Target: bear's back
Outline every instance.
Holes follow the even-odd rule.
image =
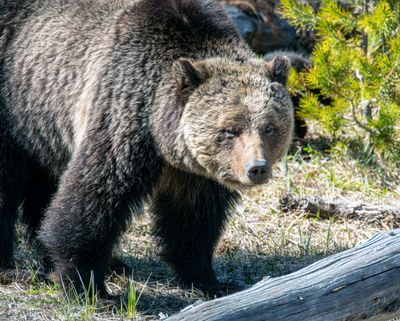
[[[13,125],[16,138],[49,166],[59,163],[62,169],[78,144],[85,136],[90,117],[104,118],[107,126],[117,128],[122,119],[127,119],[127,113],[145,129],[149,111],[156,89],[164,71],[170,68],[173,62],[180,57],[200,59],[216,56],[244,60],[252,53],[239,36],[233,24],[216,1],[207,0],[17,0],[11,10],[6,4],[1,11],[9,13],[0,17],[0,35],[11,29],[11,39],[6,41],[0,51],[2,63],[0,72],[4,78],[0,80],[0,94],[5,102],[5,115]]]

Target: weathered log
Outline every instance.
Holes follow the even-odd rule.
[[[333,217],[356,219],[380,226],[385,226],[385,222],[389,221],[393,227],[397,228],[400,227],[400,206],[393,206],[374,204],[367,204],[363,202],[351,201],[344,199],[337,199],[329,200],[318,197],[304,197],[302,198],[291,195],[286,195],[280,199],[280,209],[284,211],[300,210],[306,213],[308,216],[326,219]]]
[[[263,280],[246,290],[221,298],[190,307],[167,319],[171,321],[178,320],[202,321],[211,320],[229,321],[242,320],[283,320],[287,321],[296,320],[320,321],[339,320],[388,320],[400,315],[400,229],[391,231],[379,233],[363,244],[354,248],[325,258],[309,266],[291,274],[275,278],[268,278]]]

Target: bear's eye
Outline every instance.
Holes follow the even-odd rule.
[[[265,134],[268,136],[270,136],[274,134],[275,130],[275,128],[271,125],[267,125],[267,127],[265,129]]]
[[[241,130],[233,128],[226,128],[222,130],[222,131],[226,138],[234,138],[240,136],[241,132]]]

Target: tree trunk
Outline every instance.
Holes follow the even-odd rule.
[[[391,231],[379,233],[363,244],[354,248],[325,258],[311,265],[291,274],[275,278],[266,278],[248,289],[238,293],[190,307],[167,319],[168,321],[181,320],[195,321],[218,320],[232,321],[237,320],[265,320],[272,321],[279,320],[294,321],[305,320],[309,321],[350,320],[380,320],[385,321],[400,315],[400,229]]]

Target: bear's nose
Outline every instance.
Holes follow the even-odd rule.
[[[268,178],[269,166],[268,162],[265,160],[254,160],[247,163],[246,166],[247,175],[253,183],[261,183],[265,181]]]

